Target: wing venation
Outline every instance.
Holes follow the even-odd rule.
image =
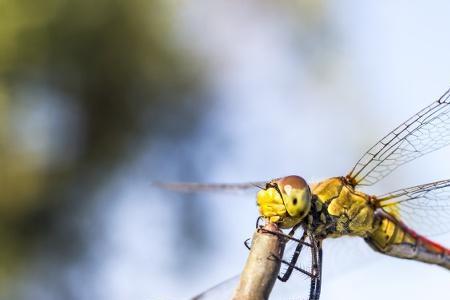
[[[389,133],[364,154],[347,176],[350,182],[356,185],[371,185],[379,181],[400,166],[421,156],[444,147],[450,144],[450,89],[439,100],[434,102],[414,115]]]
[[[377,197],[379,207],[408,226],[417,231],[421,234],[429,236],[450,232],[450,179],[411,187],[399,190]]]

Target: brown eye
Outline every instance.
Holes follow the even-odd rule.
[[[293,198],[293,204],[296,205],[297,205],[298,200],[296,199],[298,198]]]

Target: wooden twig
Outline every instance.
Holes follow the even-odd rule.
[[[257,230],[253,236],[251,249],[244,269],[241,274],[239,283],[235,291],[233,298],[235,300],[255,300],[268,299],[280,269],[280,260],[275,258],[274,254],[281,258],[284,250],[284,243],[281,237],[275,234],[262,230]],[[281,232],[275,224],[269,223],[263,229],[274,232]]]

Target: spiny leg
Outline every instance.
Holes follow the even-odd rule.
[[[249,243],[251,239],[252,238],[249,238],[245,240],[244,243],[245,247],[249,250],[251,250],[251,245]]]
[[[280,237],[282,237],[288,240],[291,240],[304,245],[305,246],[309,247],[313,247],[313,245],[303,241],[305,240],[298,239],[293,236],[295,232],[298,228],[301,225],[299,224],[295,226],[294,226],[289,233],[290,234],[286,234],[279,232],[277,232],[265,229],[260,227],[259,230],[261,230],[263,232],[271,233]]]
[[[279,279],[284,282],[288,280],[293,270],[296,270],[310,277],[314,276],[312,272],[307,271],[296,266],[297,261],[303,247],[303,246],[314,247],[309,243],[304,242],[307,236],[306,230],[300,239],[294,238],[295,231],[302,225],[298,224],[293,227],[287,235],[283,233],[270,231],[260,227],[259,230],[277,235],[277,236],[285,238],[285,239],[295,241],[297,244],[296,249],[293,256],[289,262],[283,259],[276,254],[272,254],[271,258],[275,259],[288,266],[286,273],[282,277],[278,276],[278,280]],[[247,248],[250,249],[249,243],[249,239],[244,243]]]
[[[286,265],[288,265],[288,269],[286,271],[283,275],[284,276],[278,276],[278,279],[283,282],[285,282],[289,279],[291,275],[293,270],[296,269],[296,264],[301,252],[304,245],[304,241],[307,237],[307,233],[308,232],[304,231],[302,236],[297,244],[295,251],[292,257],[290,262]],[[289,234],[290,235],[294,233],[293,231],[295,227],[294,227]]]
[[[297,261],[303,247],[304,246],[311,247],[312,249],[313,245],[305,242],[307,236],[307,232],[305,231],[300,239],[295,238],[294,235],[296,231],[301,225],[300,223],[293,227],[287,235],[286,234],[269,230],[263,228],[259,223],[262,217],[258,217],[257,222],[256,222],[258,230],[276,235],[285,239],[295,241],[297,244],[296,249],[292,258],[290,262],[283,260],[280,256],[276,254],[272,254],[270,257],[277,260],[284,264],[288,265],[288,268],[286,272],[282,277],[278,276],[278,279],[284,282],[288,280],[291,275],[293,270],[296,270],[310,277],[314,277],[316,276],[312,273],[296,266]],[[250,238],[246,240],[245,239],[244,244],[249,251],[251,248],[250,242]]]
[[[261,228],[264,226],[260,225],[260,221],[265,218],[263,216],[259,216],[257,219],[256,224],[256,228]]]
[[[259,230],[266,233],[270,233],[286,239],[291,240],[297,242],[297,243],[311,248],[312,246],[310,243],[304,242],[305,238],[304,239],[303,235],[301,239],[294,238],[293,235],[300,225],[296,225],[298,226],[293,227],[289,233],[290,234],[286,234],[279,232],[268,230],[260,226],[258,229]],[[247,238],[244,242],[245,247],[249,250],[251,249],[251,238]],[[273,256],[277,257],[277,254]]]
[[[288,265],[289,267],[302,273],[306,275],[311,278],[313,278],[317,277],[317,275],[311,272],[305,270],[296,266],[291,264],[291,262],[284,260],[277,256],[273,254],[272,253],[272,258],[273,258],[279,261],[284,264]],[[279,276],[278,278],[281,280]]]
[[[283,277],[277,277],[282,281],[287,281],[289,278],[293,270],[296,270],[310,277],[311,278],[310,293],[309,300],[319,300],[321,291],[322,265],[323,256],[322,247],[322,241],[316,239],[312,233],[305,231],[300,239],[293,238],[293,235],[298,227],[299,226],[295,226],[287,235],[279,234],[289,239],[293,240],[297,242],[296,250],[290,262],[284,260],[275,255],[273,255],[274,258],[279,260],[283,263],[289,265],[288,269]],[[298,259],[303,246],[308,246],[311,248],[312,262],[312,272],[309,272],[296,266],[296,263]],[[308,236],[311,242],[310,244],[305,242],[304,241]]]
[[[323,258],[323,254],[321,242],[320,240],[319,245],[319,256],[318,273],[319,271],[318,283],[316,289],[316,299],[314,300],[319,300],[319,299],[321,292],[322,273]]]
[[[307,231],[304,231],[301,238],[299,239],[293,237],[296,231],[302,224],[298,224],[292,228],[288,235],[281,234],[281,236],[285,237],[286,239],[295,241],[297,244],[294,254],[289,262],[281,258],[276,255],[273,255],[274,258],[278,260],[282,263],[287,265],[289,267],[286,271],[283,276],[278,276],[278,279],[283,282],[286,282],[290,277],[293,271],[296,270],[306,275],[311,278],[315,277],[317,276],[313,273],[303,269],[296,266],[298,260],[304,245],[312,249],[313,245],[309,243],[305,242],[305,240],[308,236]]]
[[[322,243],[320,240],[316,240],[313,236],[309,236],[314,246],[311,250],[312,252],[312,262],[313,260],[312,273],[316,276],[311,279],[310,293],[309,300],[319,300],[321,289],[322,264]]]
[[[312,257],[311,256],[312,262],[312,272],[314,273],[317,269],[317,251],[315,246],[313,246],[311,249],[311,253]],[[310,286],[309,300],[314,300],[315,298],[315,293],[317,281],[317,278],[313,278],[312,276]],[[315,241],[311,235],[311,240],[312,244],[315,245]],[[317,275],[317,273],[314,274]]]

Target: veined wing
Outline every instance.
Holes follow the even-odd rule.
[[[381,196],[377,198],[379,206],[385,211],[408,226],[422,234],[430,236],[450,232],[450,179],[398,190]]]
[[[152,182],[151,185],[158,188],[175,191],[182,192],[192,192],[190,193],[199,192],[203,192],[226,191],[240,191],[253,189],[257,188],[261,189],[265,187],[266,182],[260,182],[238,183],[199,183],[177,182],[170,183],[160,182]]]
[[[420,111],[392,131],[377,143],[364,154],[347,176],[349,182],[355,185],[371,185],[379,181],[400,166],[421,156],[441,148],[450,144],[450,90],[448,90],[440,99]]]

